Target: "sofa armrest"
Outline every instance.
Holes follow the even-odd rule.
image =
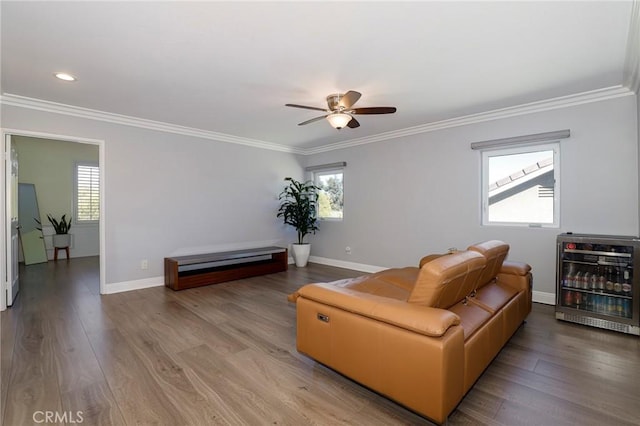
[[[532,283],[531,266],[523,262],[509,261],[505,261],[497,277],[497,282],[508,285],[520,291],[531,292],[532,288]]]
[[[500,273],[503,273],[513,275],[524,276],[528,274],[531,270],[531,266],[523,262],[513,261],[508,261],[504,260]]]
[[[308,284],[298,290],[299,296],[320,303],[331,306],[418,333],[428,336],[435,337],[443,336],[450,327],[460,324],[460,318],[455,314],[447,310],[411,304],[398,300],[360,292],[344,288],[336,287],[329,283]]]
[[[288,302],[292,303],[296,303],[296,302],[300,295],[298,291],[294,291],[294,292],[288,295],[287,294],[287,298]]]

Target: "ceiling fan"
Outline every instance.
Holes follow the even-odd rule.
[[[343,94],[332,94],[326,97],[328,107],[327,109],[309,106],[293,104],[284,104],[288,107],[299,108],[322,111],[328,113],[322,116],[316,117],[298,124],[300,126],[312,123],[320,120],[326,118],[335,129],[341,129],[345,127],[356,128],[360,126],[359,122],[353,117],[353,114],[388,114],[397,112],[395,107],[375,107],[351,108],[361,97],[361,93],[351,90]]]

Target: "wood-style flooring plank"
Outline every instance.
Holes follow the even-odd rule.
[[[286,325],[286,326],[273,322],[269,319],[263,317],[257,312],[243,308],[235,303],[228,303],[219,308],[228,315],[234,315],[236,319],[218,325],[219,328],[235,336],[239,341],[248,346],[260,348],[267,352],[275,355],[281,352],[289,353],[291,348],[291,340],[295,335],[295,324]]]
[[[217,422],[217,412],[208,402],[206,396],[200,393],[198,386],[194,385],[179,359],[165,350],[156,334],[149,331],[142,331],[135,336],[131,336],[127,338],[140,360],[145,369],[153,378],[158,389],[171,400],[172,404],[179,409],[187,424],[191,425],[202,424],[211,424]]]
[[[106,312],[99,296],[95,295],[91,295],[91,296],[79,298],[76,302],[74,307],[80,322],[86,332],[100,331],[115,328],[115,326]]]
[[[97,334],[90,334],[89,338],[99,361],[110,389],[126,423],[143,425],[148,424],[187,424],[187,417],[160,388],[152,373],[148,370],[125,338],[118,330],[114,329]]]
[[[229,316],[217,309],[222,304],[228,303],[228,301],[223,298],[210,296],[217,296],[208,292],[204,292],[200,287],[183,293],[185,294],[174,295],[172,298],[175,302],[183,306],[206,321],[212,324],[218,324],[232,320]],[[209,289],[213,286],[205,287],[205,289]]]
[[[521,404],[532,408],[536,408],[548,415],[553,414],[559,418],[571,418],[575,415],[574,425],[583,422],[600,421],[599,425],[613,422],[620,424],[632,424],[640,418],[640,406],[634,403],[637,399],[637,395],[629,394],[617,390],[610,384],[602,383],[598,384],[598,380],[591,380],[568,369],[556,369],[557,375],[540,374],[506,365],[501,365],[496,362],[493,370],[485,372],[487,376],[483,382],[482,389],[487,389],[486,385],[492,385],[496,394],[508,401],[517,401]],[[563,405],[557,404],[557,400],[563,400]],[[578,383],[580,391],[575,390]],[[602,399],[602,395],[607,395],[606,399]]]
[[[10,373],[7,378],[9,382],[7,392],[7,404],[4,415],[4,424],[11,425],[31,424],[33,420],[33,415],[36,410],[47,411],[61,411],[61,406],[58,382],[58,372],[56,367],[54,350],[52,342],[53,331],[42,313],[29,313],[23,317],[17,328],[14,351],[14,355]]]
[[[52,348],[58,374],[58,385],[61,393],[69,392],[104,380],[103,373],[95,356],[84,329],[78,317],[73,312],[69,312],[64,316],[58,316],[49,320],[49,324],[51,328]]]
[[[296,366],[293,359],[284,360],[280,358],[265,357],[258,349],[249,349],[226,359],[227,363],[246,383],[251,385],[257,395],[268,395],[280,403],[284,411],[292,413],[299,412],[298,423],[303,424],[315,423],[320,424],[349,424],[349,416],[345,415],[350,409],[355,410],[362,406],[362,401],[358,404],[348,404],[354,402],[354,398],[350,398],[348,402],[339,399],[332,394],[314,386],[312,378],[307,371]],[[299,407],[304,407],[303,411]]]
[[[179,355],[183,361],[197,376],[200,380],[208,400],[212,407],[218,413],[217,424],[264,424],[271,423],[271,416],[265,417],[254,408],[256,401],[261,396],[257,395],[233,374],[226,367],[224,359],[205,344],[198,347],[183,351]]]
[[[85,425],[118,426],[126,424],[118,405],[106,381],[102,380],[80,388],[75,388],[71,391],[61,393],[62,407],[64,412],[68,413],[79,424]],[[77,414],[80,413],[82,422]]]
[[[11,375],[16,335],[16,319],[17,315],[12,315],[14,312],[8,312],[6,316],[0,316],[0,332],[2,336],[2,341],[0,345],[0,419],[3,418],[7,403],[8,389]]]

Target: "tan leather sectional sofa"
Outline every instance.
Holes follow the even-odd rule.
[[[325,283],[308,284],[289,297],[297,308],[297,350],[383,395],[436,422],[443,423],[496,355],[525,319],[531,309],[531,267],[525,263],[505,261],[510,246],[500,241],[493,240],[470,246],[467,250],[444,255],[431,255],[422,259],[419,267],[392,269],[357,278]]]

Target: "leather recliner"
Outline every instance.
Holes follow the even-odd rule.
[[[300,352],[436,422],[443,423],[465,394],[527,316],[531,308],[531,274],[529,265],[518,262],[505,262],[509,248],[507,244],[494,240],[470,246],[468,250],[423,258],[419,267],[396,268],[361,277],[326,283],[308,284],[289,297],[297,304],[297,348]]]

